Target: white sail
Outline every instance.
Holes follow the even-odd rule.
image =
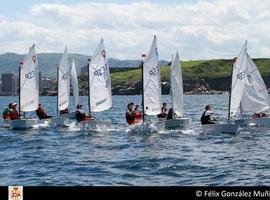
[[[184,111],[183,92],[183,86],[182,73],[180,61],[179,57],[179,53],[177,51],[175,58],[172,63],[171,66],[170,76],[171,84],[171,92],[173,104],[173,110],[176,115],[180,117],[183,116]]]
[[[75,106],[76,109],[76,107],[79,103],[79,90],[78,81],[76,68],[74,60],[73,60],[71,68],[71,76],[72,84],[73,94]]]
[[[20,70],[20,110],[23,112],[35,111],[38,107],[39,101],[39,75],[38,62],[37,55],[35,49],[35,45],[33,45],[30,49],[28,55],[26,55]]]
[[[265,84],[255,64],[252,60],[247,52],[246,48],[248,43],[246,42],[234,66],[232,86],[231,101],[231,116],[235,115],[239,111],[242,113],[246,113],[251,112],[256,113],[264,111],[269,109],[269,101],[268,92]]]
[[[70,66],[68,62],[68,54],[67,47],[65,47],[65,50],[60,62],[58,70],[58,108],[59,110],[63,110],[69,107],[70,88]]]
[[[264,111],[268,109],[269,109],[269,101],[268,92],[265,84],[262,78],[260,73],[257,68],[255,64],[250,57],[248,53],[246,53],[247,65],[247,71],[245,87],[241,101],[241,112],[246,113],[250,112],[257,113]]]
[[[143,63],[143,82],[144,94],[143,92],[144,100],[144,106],[145,114],[150,115],[156,115],[160,113],[161,111],[161,94],[160,73],[160,69],[158,57],[158,53],[156,37],[155,35],[152,45],[148,54]]]
[[[243,94],[244,89],[246,80],[245,78],[246,76],[247,64],[248,60],[247,62],[246,51],[247,43],[246,41],[236,61],[233,66],[232,81],[231,95],[230,110],[230,115],[233,116],[240,110],[240,105]]]
[[[103,39],[102,38],[100,42],[98,45],[94,54],[91,59],[90,63],[89,64],[89,82],[90,108],[92,112],[100,112],[108,109],[112,107],[112,101],[111,86],[110,75],[109,64],[108,62],[106,53]]]

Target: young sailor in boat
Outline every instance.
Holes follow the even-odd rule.
[[[60,110],[60,116],[64,114],[68,114],[69,112],[68,108],[67,108],[63,110]]]
[[[162,105],[161,109],[161,113],[156,116],[159,118],[167,118],[168,113],[167,108],[167,103],[164,102]]]
[[[37,108],[36,113],[40,120],[41,119],[45,119],[52,118],[52,116],[48,116],[43,107],[42,104],[39,104],[38,109]]]
[[[10,116],[12,108],[12,103],[9,103],[8,107],[4,110],[3,115],[3,119],[6,120],[10,120]]]
[[[173,113],[173,108],[170,108],[167,116],[167,120],[172,119],[173,119],[174,111]]]
[[[135,116],[134,103],[130,102],[132,103],[129,103],[127,106],[126,116],[126,120],[129,125],[131,125],[135,124]]]
[[[214,114],[210,105],[207,105],[205,108],[205,110],[201,117],[201,123],[202,125],[209,124],[216,124],[217,122],[215,118],[213,118],[213,114]]]
[[[83,121],[87,121],[93,119],[93,117],[86,114],[84,110],[81,108],[84,107],[80,104],[78,104],[77,107],[77,109],[75,113],[76,120],[79,122]]]
[[[135,124],[138,123],[142,122],[142,118],[143,116],[139,109],[139,105],[136,105],[134,110]]]
[[[20,117],[19,112],[17,110],[17,103],[12,103],[11,106],[10,119],[13,120],[21,118]]]

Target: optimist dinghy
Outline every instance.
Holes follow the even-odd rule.
[[[38,107],[39,101],[39,78],[38,74],[39,72],[37,55],[35,49],[35,45],[33,45],[30,49],[24,60],[21,64],[19,68],[19,113],[35,111]],[[13,129],[26,129],[33,128],[38,125],[38,121],[39,120],[28,117],[22,117],[20,118],[15,120],[11,120],[10,123],[10,128]]]
[[[231,109],[230,116],[234,116],[238,114],[259,113],[269,110],[269,105],[270,105],[268,92],[265,84],[257,67],[250,57],[247,51],[247,41],[246,41],[241,51],[239,56],[234,64],[233,69],[232,82]],[[258,125],[265,126],[270,126],[270,116],[265,114],[265,116],[259,116],[258,118],[254,118],[251,116],[248,118],[241,117],[240,119],[236,119],[234,122],[239,125],[244,126]]]
[[[182,117],[184,113],[183,85],[182,72],[179,56],[179,53],[177,52],[174,60],[172,61],[170,73],[171,87],[171,95],[172,99],[173,111],[172,119],[165,120],[165,128],[168,129],[188,129],[190,125],[190,119],[188,118]]]
[[[112,108],[112,98],[111,85],[109,65],[107,56],[103,39],[102,38],[99,44],[98,44],[95,52],[88,64],[88,85],[89,89],[88,96],[89,112],[89,116],[93,112],[100,112],[105,111]],[[82,126],[87,129],[95,129],[99,127],[110,126],[111,122],[106,121],[102,121],[95,119],[86,120],[78,123],[79,126]]]

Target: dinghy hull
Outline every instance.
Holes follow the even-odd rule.
[[[270,118],[252,118],[248,119],[239,119],[234,121],[235,123],[236,124],[242,126],[270,126]]]
[[[236,134],[239,126],[238,125],[225,123],[226,124],[207,124],[202,126],[203,133],[208,134],[225,133]]]
[[[168,129],[182,129],[184,130],[189,128],[190,126],[190,119],[188,118],[177,118],[179,119],[174,119],[166,120],[165,123],[165,128]]]
[[[10,128],[14,130],[17,129],[29,129],[34,128],[34,125],[35,127],[38,123],[38,120],[36,119],[18,119],[16,120],[11,120],[10,123]]]

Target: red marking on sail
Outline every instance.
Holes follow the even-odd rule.
[[[236,57],[232,59],[232,62],[233,64],[236,63],[237,59],[237,57]]]

